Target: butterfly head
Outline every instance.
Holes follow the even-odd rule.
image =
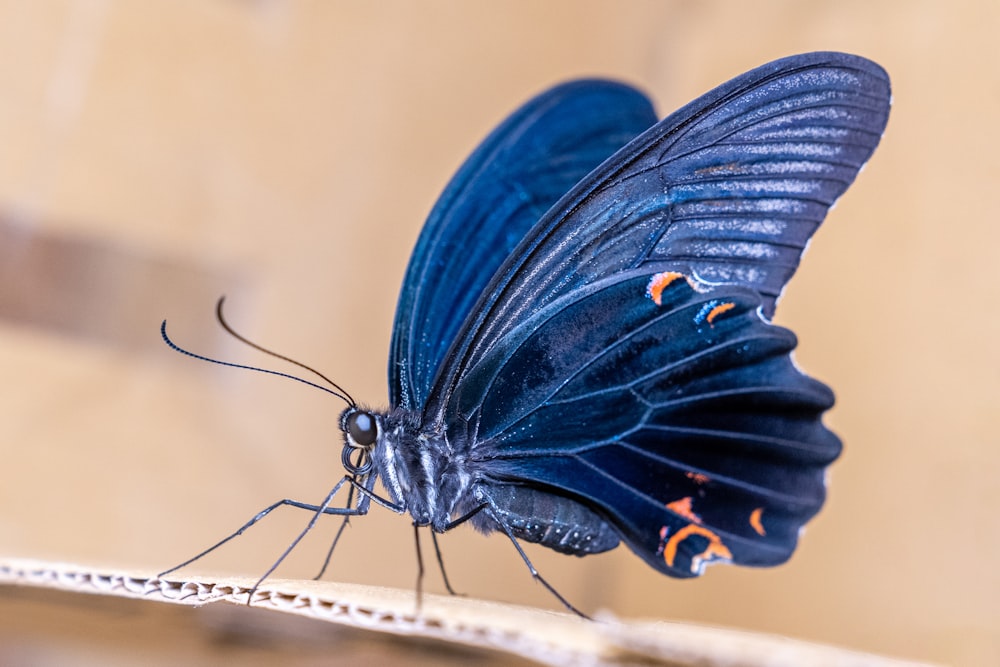
[[[410,513],[416,525],[444,526],[448,523],[451,513],[469,490],[471,479],[464,460],[453,456],[445,437],[437,428],[423,425],[418,413],[400,408],[383,411],[371,410],[357,406],[350,406],[340,416],[340,427],[344,435],[343,464],[348,473],[370,487],[376,478],[380,480],[397,511]]]
[[[342,413],[340,420],[340,427],[344,435],[344,448],[342,454],[342,463],[349,474],[362,477],[366,476],[372,471],[374,464],[372,453],[378,440],[380,428],[377,416],[373,413],[355,406],[351,406]]]

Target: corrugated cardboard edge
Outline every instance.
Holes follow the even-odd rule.
[[[403,635],[425,637],[498,650],[550,665],[615,665],[632,664],[713,667],[742,665],[860,667],[902,667],[919,664],[773,636],[673,622],[621,621],[605,614],[594,623],[561,613],[457,597],[425,595],[420,613],[416,612],[414,592],[331,582],[269,579],[254,593],[252,605],[355,627]],[[0,559],[0,584],[30,586],[199,606],[216,601],[245,604],[255,580],[235,577],[214,577],[194,579],[161,579],[147,573],[23,559]]]

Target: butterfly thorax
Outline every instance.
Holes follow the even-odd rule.
[[[341,415],[341,427],[345,436],[344,463],[350,473],[377,475],[400,512],[410,512],[416,526],[432,526],[435,531],[444,532],[456,516],[478,508],[490,510],[476,513],[471,522],[474,527],[486,534],[502,528],[514,537],[543,545],[563,553],[583,555],[605,551],[618,545],[619,537],[612,527],[591,510],[574,500],[535,488],[493,480],[482,472],[476,462],[467,457],[465,448],[450,442],[442,428],[424,424],[419,413],[401,408],[380,412],[350,408]],[[362,456],[351,456],[360,451]]]

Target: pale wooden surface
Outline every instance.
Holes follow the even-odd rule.
[[[777,314],[799,334],[798,364],[836,389],[839,402],[828,421],[845,439],[846,454],[831,470],[831,498],[788,565],[767,571],[715,567],[701,581],[679,582],[657,575],[624,550],[581,560],[533,549],[536,565],[574,602],[589,611],[608,607],[623,617],[667,618],[790,636],[862,650],[962,665],[1000,664],[998,404],[1000,393],[1000,281],[997,277],[1000,79],[996,50],[1000,2],[581,2],[242,2],[235,0],[51,0],[0,3],[0,454],[0,554],[75,562],[116,562],[155,571],[187,558],[280,497],[318,501],[341,474],[335,421],[341,405],[303,387],[181,359],[158,342],[161,318],[186,346],[240,361],[262,361],[217,333],[210,311],[217,295],[228,294],[231,320],[246,334],[327,371],[366,402],[384,403],[386,351],[399,280],[423,217],[457,165],[496,121],[527,97],[554,82],[582,75],[612,75],[644,86],[664,114],[738,73],[777,57],[817,49],[844,49],[879,61],[893,77],[895,104],[884,143],[814,241]],[[475,597],[555,608],[505,541],[456,530],[441,541],[453,583]],[[337,554],[332,580],[412,589],[415,573],[410,525],[397,516],[376,512],[354,524]],[[265,569],[307,520],[288,509],[213,557],[205,566],[252,576]],[[327,523],[278,574],[288,578],[313,576],[335,527]],[[442,590],[432,571],[427,586]]]
[[[918,664],[772,636],[678,623],[622,621],[606,613],[591,621],[574,615],[454,596],[424,595],[418,610],[413,591],[308,580],[267,580],[253,592],[254,579],[210,576],[158,578],[146,573],[38,561],[0,560],[0,584],[109,596],[196,606],[229,602],[248,612],[265,609],[353,628],[418,639],[432,640],[485,653],[476,659],[528,660],[542,664],[568,667],[639,664],[678,667],[726,667],[736,665],[751,667],[919,667]],[[0,628],[0,639],[16,647],[21,643],[16,633]],[[406,661],[407,653],[386,651],[381,661]],[[331,649],[342,661],[357,649],[349,645]],[[253,645],[253,632],[245,628],[241,643],[235,636],[233,644]],[[12,648],[0,649],[0,658],[11,664]],[[371,659],[364,649],[353,657]],[[314,634],[326,634],[327,629],[315,627]],[[274,625],[281,629],[283,618],[277,616]],[[468,659],[468,650],[457,654]],[[176,630],[163,628],[162,635]],[[251,599],[253,611],[246,606]]]

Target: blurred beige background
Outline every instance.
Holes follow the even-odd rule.
[[[834,388],[840,401],[827,420],[846,441],[846,455],[832,468],[830,500],[789,565],[766,571],[718,567],[696,582],[668,580],[625,550],[579,560],[533,549],[535,564],[566,596],[585,609],[735,626],[907,657],[970,665],[1000,664],[999,518],[1000,224],[996,190],[1000,181],[1000,4],[993,2],[497,2],[292,2],[219,0],[0,2],[0,554],[162,570],[197,552],[279,497],[318,502],[341,474],[336,400],[292,383],[191,361],[163,347],[157,329],[165,317],[176,340],[198,351],[252,364],[268,361],[222,336],[213,321],[213,301],[225,292],[233,325],[254,339],[324,370],[356,395],[375,405],[386,402],[385,355],[400,278],[424,217],[460,161],[505,114],[537,91],[567,78],[596,75],[625,79],[648,90],[663,115],[728,78],[779,56],[825,48],[859,53],[883,64],[894,80],[894,110],[881,148],[816,237],[777,314],[800,335],[799,365]],[[452,582],[471,595],[555,608],[504,539],[457,530],[441,539]],[[386,511],[355,521],[335,557],[335,579],[411,588],[415,570],[410,522]],[[287,508],[198,567],[261,574],[307,519]],[[287,562],[282,577],[313,576],[336,525],[331,520]],[[426,586],[441,591],[440,577],[430,569]]]

